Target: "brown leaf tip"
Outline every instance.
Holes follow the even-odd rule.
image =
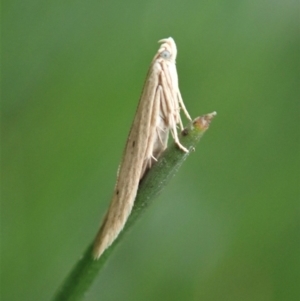
[[[209,127],[211,120],[218,114],[215,111],[214,112],[204,115],[200,117],[198,117],[193,121],[193,125],[197,128],[201,130],[205,130]]]

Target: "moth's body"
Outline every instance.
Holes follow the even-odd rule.
[[[186,148],[180,144],[177,134],[177,123],[182,128],[182,124],[180,116],[180,108],[183,110],[188,119],[191,119],[183,103],[178,86],[178,80],[175,62],[177,51],[175,43],[171,37],[160,41],[162,44],[154,58],[149,69],[145,84],[125,148],[122,161],[119,168],[116,185],[110,206],[95,240],[94,249],[94,257],[99,258],[104,251],[111,245],[123,228],[129,215],[130,215],[138,189],[139,182],[147,171],[158,158],[167,146],[168,135],[170,130],[176,144],[183,150],[187,152]]]

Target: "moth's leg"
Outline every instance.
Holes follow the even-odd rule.
[[[169,104],[169,110],[166,114],[166,118],[168,121],[168,125],[171,130],[172,135],[176,143],[179,147],[181,149],[186,152],[188,152],[188,151],[185,147],[180,144],[178,137],[176,125],[177,124],[179,123],[182,132],[183,126],[179,111],[178,100],[177,98],[174,99],[171,92],[169,91],[168,86],[166,81],[166,77],[164,72],[162,69],[161,75],[161,79],[164,93],[162,101],[162,102],[165,103],[166,108]]]
[[[176,126],[175,122],[174,121],[173,126],[171,129],[171,132],[174,140],[178,147],[185,152],[189,152],[187,148],[186,148],[181,144],[179,140]]]
[[[178,119],[180,117],[179,113],[176,109],[176,104],[174,103],[178,100],[173,98],[172,92],[167,82],[166,75],[164,71],[162,69],[160,76],[161,83],[162,87],[163,95],[164,100],[162,106],[166,109],[164,110],[163,111],[164,117],[167,122],[167,126],[169,127],[172,125],[171,116],[176,116],[176,120],[175,123],[177,123]]]
[[[157,161],[159,160],[152,155],[151,156],[151,157],[154,161],[158,162]]]
[[[173,74],[173,75],[168,72],[170,72],[168,67],[164,61],[161,64],[166,80],[167,84],[169,87],[171,91],[172,97],[174,99],[175,103],[175,107],[176,109],[177,107],[179,112],[179,107],[182,109],[187,119],[192,120],[184,104],[179,88],[178,83],[178,79],[176,69],[176,65],[174,71],[175,69],[176,74]],[[183,129],[182,122],[181,120],[179,121],[181,129]],[[173,80],[172,82],[172,78],[173,76]],[[179,101],[179,106],[178,104]]]
[[[157,135],[158,139],[157,143],[156,148],[154,151],[154,156],[157,158],[159,158],[162,153],[164,152],[167,147],[167,143],[169,134],[169,128],[165,129],[158,127],[157,130]]]
[[[185,115],[190,121],[192,120],[184,104],[179,88],[178,90],[178,98],[180,106],[183,111]]]
[[[176,123],[175,119],[173,114],[169,114],[167,120],[168,118],[169,122],[168,127],[170,128],[172,136],[175,142],[178,146],[179,148],[185,152],[188,152],[188,149],[187,149],[180,143],[177,132]],[[161,102],[168,102],[168,100],[166,98],[164,93],[162,93]]]
[[[177,99],[178,83],[178,77],[177,73],[176,66],[173,62],[173,64],[168,64],[164,61],[161,62],[162,72],[164,73],[167,85],[169,87],[170,93],[171,93],[174,106],[174,110],[179,114],[180,109],[179,104]]]
[[[166,131],[162,128],[158,127],[156,131],[157,133],[158,138],[162,146],[164,146],[164,144],[160,134],[160,131],[164,132]]]
[[[181,131],[184,129],[183,126],[183,125],[180,115],[179,116],[179,123]]]

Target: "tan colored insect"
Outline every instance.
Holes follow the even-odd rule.
[[[175,63],[177,52],[175,41],[171,37],[159,41],[161,45],[150,66],[136,113],[125,148],[122,161],[119,168],[116,185],[110,206],[95,240],[93,253],[95,259],[99,258],[104,251],[111,245],[123,228],[132,209],[137,192],[139,183],[145,173],[152,165],[166,148],[169,132],[170,131],[175,142],[182,151],[188,152],[187,148],[180,144],[177,133],[177,123],[183,129],[182,122],[180,116],[180,107],[190,121],[191,119],[184,105],[178,85],[178,77]]]

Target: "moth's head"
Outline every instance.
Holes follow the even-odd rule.
[[[177,48],[175,42],[172,37],[168,37],[170,38],[163,39],[158,42],[161,43],[162,43],[158,51],[158,56],[159,56],[165,60],[170,61],[175,63],[176,58],[177,54]]]

